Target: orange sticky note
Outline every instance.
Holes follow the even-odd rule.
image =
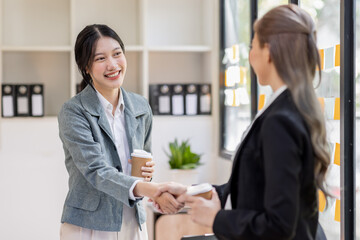
[[[321,66],[321,70],[325,69],[324,68],[324,49],[320,49],[319,51]]]
[[[340,222],[340,217],[341,219],[340,213],[341,207],[340,200],[336,200],[335,211],[335,215],[334,220]]]
[[[324,98],[322,97],[318,97],[318,99],[320,103],[323,113],[324,111],[325,105]]]
[[[335,98],[334,114],[334,120],[340,120],[340,98]]]
[[[318,190],[318,194],[319,206],[319,211],[322,212],[324,211],[326,205],[326,201],[325,196],[321,190]]]
[[[265,101],[265,94],[263,94],[259,95],[259,97],[258,110],[260,110],[264,107]]]
[[[335,53],[335,67],[340,66],[340,44],[338,44],[337,46],[336,44]]]
[[[336,143],[335,146],[334,160],[334,164],[338,165],[339,167],[340,165],[340,144],[338,143]]]

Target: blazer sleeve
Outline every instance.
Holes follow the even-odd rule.
[[[90,184],[96,189],[109,195],[122,202],[132,208],[137,201],[131,200],[130,201],[129,190],[133,184],[137,179],[126,175],[120,172],[115,168],[106,163],[104,154],[102,153],[100,144],[94,140],[90,125],[81,108],[75,104],[65,103],[58,116],[59,124],[59,134],[64,146],[64,150],[69,152],[69,155],[76,161],[73,161],[76,167]]]
[[[300,174],[302,162],[301,157],[301,133],[298,125],[287,116],[278,114],[270,116],[264,120],[260,133],[261,149],[263,156],[265,180],[264,207],[263,211],[258,211],[251,209],[246,209],[220,210],[216,216],[213,227],[214,233],[222,239],[272,239],[276,240],[287,239],[291,239],[295,234],[298,216],[299,214]]]

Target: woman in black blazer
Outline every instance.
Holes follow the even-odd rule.
[[[296,239],[300,240],[315,239],[318,221],[317,188],[324,191],[324,178],[330,159],[327,149],[326,133],[323,115],[313,87],[313,81],[317,66],[320,70],[320,60],[316,43],[316,34],[314,24],[310,16],[306,12],[295,5],[284,5],[272,9],[254,24],[255,35],[252,44],[249,59],[261,85],[270,85],[274,92],[264,109],[260,111],[244,135],[233,159],[233,169],[228,183],[220,186],[216,186],[211,200],[183,195],[179,199],[186,202],[191,208],[190,213],[194,221],[203,225],[212,227],[217,239]]]

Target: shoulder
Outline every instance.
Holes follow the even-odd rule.
[[[151,109],[148,102],[146,98],[138,94],[132,92],[128,92],[123,89],[122,90],[123,96],[125,104],[125,107],[129,107],[134,114],[136,115],[144,112],[148,112],[151,113]]]
[[[287,131],[290,135],[297,136],[301,135],[303,136],[307,136],[309,135],[307,127],[305,122],[302,116],[296,107],[291,98],[283,98],[275,104],[271,110],[264,116],[262,126],[262,132],[269,134],[277,134],[283,130]]]

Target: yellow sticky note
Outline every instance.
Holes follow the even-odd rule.
[[[235,60],[236,59],[237,47],[238,46],[234,45],[232,46],[233,54],[233,60]]]
[[[326,201],[325,196],[321,190],[318,190],[318,194],[319,206],[319,211],[322,212],[324,211],[326,205]]]
[[[340,66],[340,44],[338,44],[337,46],[336,44],[335,53],[335,67]]]
[[[324,112],[325,105],[324,98],[322,97],[318,97],[318,99],[320,103],[322,111]]]
[[[324,49],[320,49],[319,51],[321,66],[321,70],[325,69],[324,68]]]
[[[335,213],[335,215],[334,220],[340,222],[341,217],[340,214],[341,207],[340,200],[336,200]]]
[[[334,114],[334,120],[340,120],[340,98],[335,98]]]
[[[259,97],[258,110],[260,110],[264,107],[265,101],[265,94],[261,94]]]
[[[340,165],[340,144],[338,143],[336,143],[335,146],[334,160],[334,164],[338,165],[339,167]]]
[[[238,83],[243,84],[245,84],[245,80],[244,82],[246,72],[246,68],[244,67],[240,67],[240,82]]]

